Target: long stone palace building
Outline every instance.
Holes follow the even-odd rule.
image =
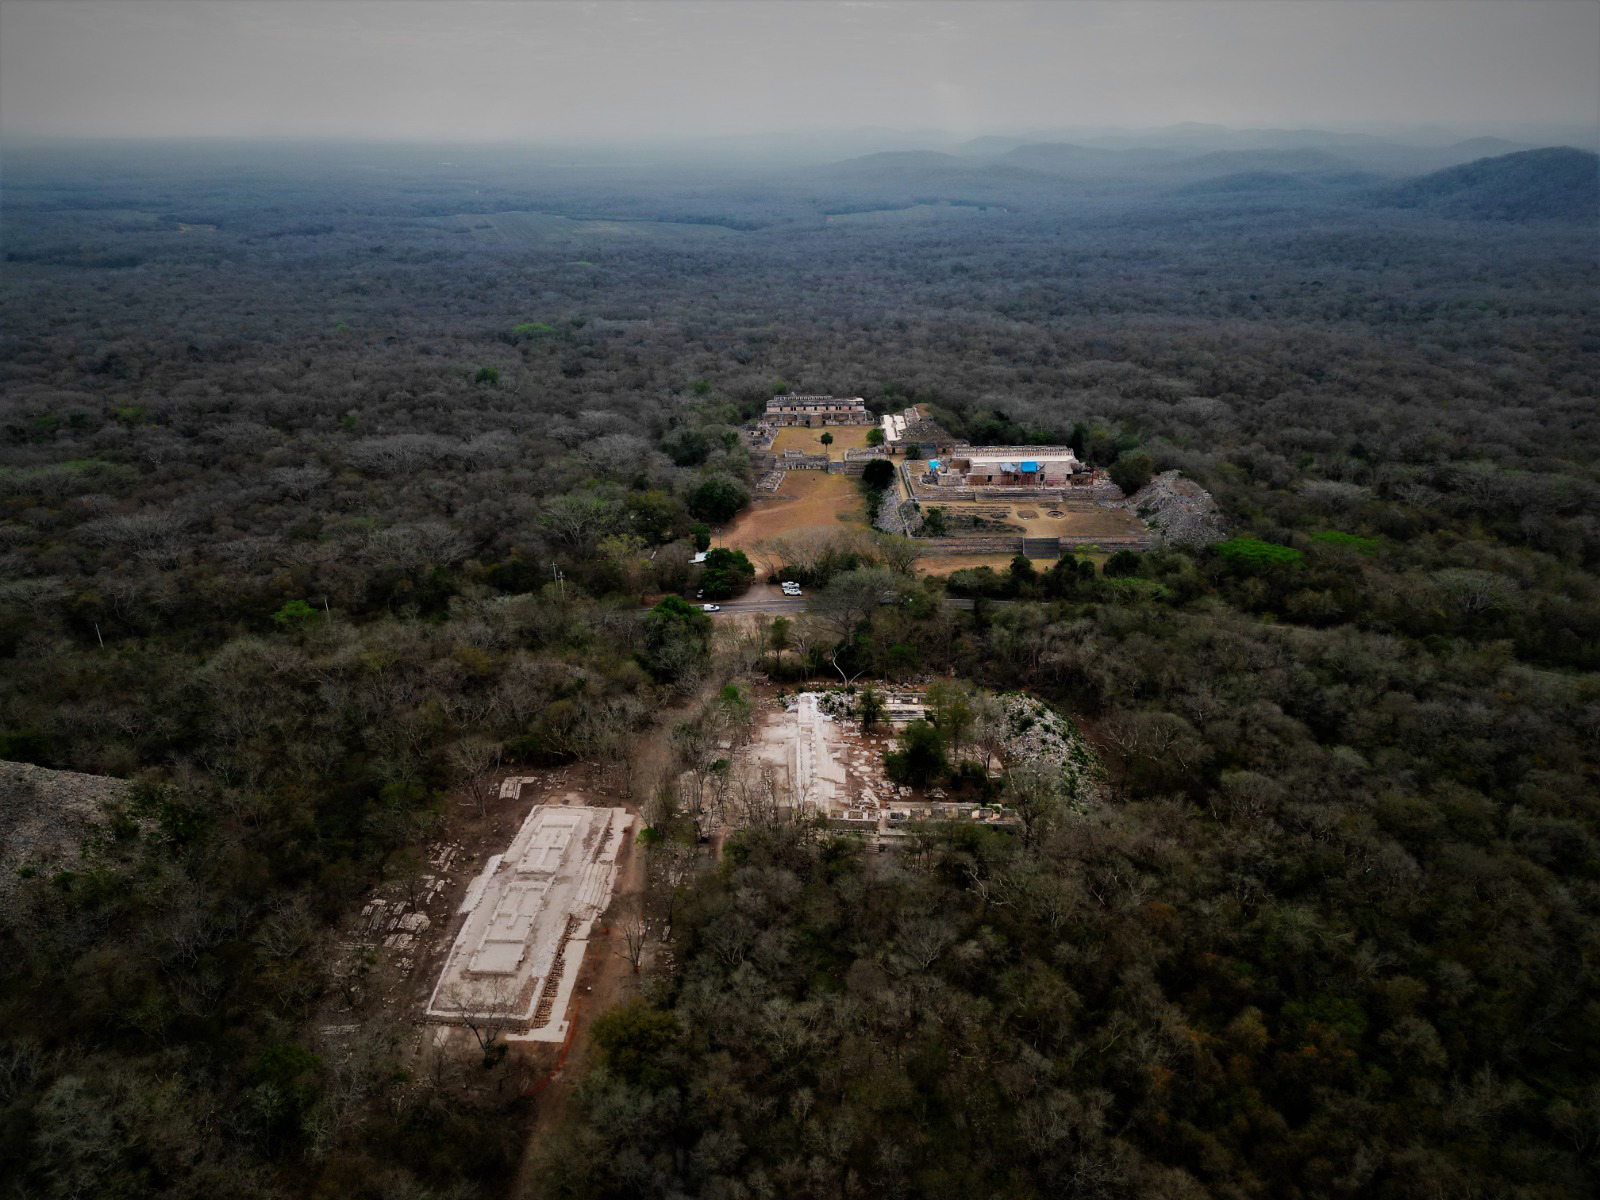
[[[775,397],[768,402],[765,420],[777,426],[821,427],[831,425],[877,425],[877,418],[866,408],[864,398],[858,397],[845,399],[819,395],[797,395],[788,394]]]

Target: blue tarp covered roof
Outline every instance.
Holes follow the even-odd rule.
[[[1037,473],[1040,469],[1038,461],[1024,461],[1020,463],[1020,470],[1025,473]]]

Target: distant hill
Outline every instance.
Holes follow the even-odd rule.
[[[1297,149],[1279,149],[1219,151],[1182,159],[1163,168],[1162,174],[1198,179],[1250,172],[1270,172],[1291,174],[1313,172],[1339,172],[1354,169],[1351,160],[1318,149],[1301,148]]]
[[[896,207],[908,204],[947,202],[1003,205],[1054,196],[1062,186],[1059,178],[990,160],[960,157],[935,151],[881,152],[809,169],[796,178],[832,211],[852,211],[864,206]]]
[[[1279,172],[1265,171],[1246,171],[1209,178],[1185,185],[1175,190],[1174,195],[1263,194],[1304,191],[1312,185],[1306,177]]]
[[[987,190],[1013,185],[1023,187],[1051,183],[1047,176],[994,160],[964,158],[937,151],[893,151],[871,154],[821,166],[807,171],[806,178],[838,184],[911,186],[944,189],[981,185]]]
[[[1379,205],[1423,209],[1445,216],[1473,219],[1600,221],[1600,155],[1567,147],[1551,147],[1480,159],[1382,189],[1374,197]]]
[[[965,141],[954,147],[954,153],[966,156],[988,156],[999,155],[1027,143],[1028,139],[1002,135],[983,135]]]
[[[1073,143],[1049,142],[1020,145],[1001,155],[997,161],[1009,166],[1064,175],[1111,175],[1132,173],[1154,164],[1169,162],[1181,157],[1178,151],[1150,147],[1123,149],[1089,146]]]

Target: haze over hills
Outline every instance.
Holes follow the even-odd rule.
[[[1458,160],[1458,156],[1498,147],[1496,139],[1479,139],[1421,152],[1423,167],[1403,172],[1374,168],[1372,146],[1350,153],[1314,148],[1211,151],[1199,154],[1150,148],[1118,150],[1058,143],[1026,144],[985,156],[923,150],[876,153],[804,172],[811,187],[835,190],[835,202],[889,207],[912,203],[1054,205],[1070,199],[1081,202],[1115,198],[1124,203],[1168,195],[1196,197],[1319,197],[1329,203],[1363,202],[1433,210],[1440,216],[1521,220],[1592,220],[1596,211],[1595,154],[1558,146]],[[1402,148],[1381,145],[1379,159]],[[1453,161],[1441,169],[1433,166],[1442,158]]]
[[[1543,220],[1600,221],[1600,155],[1560,146],[1483,159],[1443,170],[1383,191],[1379,200],[1399,207],[1427,209],[1440,216],[1503,220]]]

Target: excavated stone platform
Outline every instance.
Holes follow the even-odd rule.
[[[433,1019],[487,1018],[501,1021],[518,1032],[506,1034],[512,1039],[561,1041],[567,1033],[566,1007],[592,925],[609,904],[616,880],[618,855],[632,819],[625,809],[565,804],[535,804],[507,851],[488,860],[483,871],[469,886],[457,915],[465,915],[425,1012]]]

